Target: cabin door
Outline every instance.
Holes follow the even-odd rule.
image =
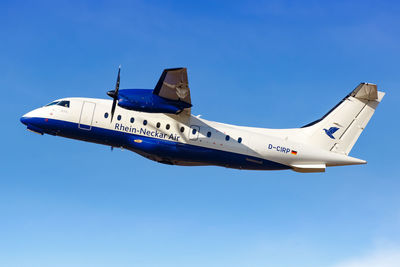
[[[91,130],[94,113],[95,107],[95,103],[85,101],[83,104],[80,116],[79,125],[77,126],[81,129],[86,130]]]

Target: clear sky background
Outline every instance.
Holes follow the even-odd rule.
[[[2,142],[0,177],[0,266],[52,266],[186,266],[276,266],[317,267],[400,266],[400,173],[399,168],[400,4],[396,1],[110,1],[15,1],[1,0],[0,5],[0,73],[2,125],[0,135]],[[157,164],[131,152],[57,137],[36,135],[27,131],[19,121],[20,116],[57,98],[75,96],[107,98],[106,91],[114,88],[118,64],[122,65],[121,88],[153,88],[164,68],[187,66],[194,112],[207,119],[242,125],[276,128],[298,127],[319,118],[361,82],[373,82],[387,94],[350,155],[369,161],[367,165],[349,167],[329,168],[325,174],[301,174],[290,171],[271,172],[242,171],[216,167],[182,167]]]

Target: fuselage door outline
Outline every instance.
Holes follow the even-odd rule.
[[[191,125],[190,128],[189,136],[189,140],[194,141],[196,141],[197,140],[199,135],[200,127],[196,125]]]
[[[92,123],[94,115],[95,108],[96,104],[92,102],[90,102],[84,101],[82,107],[79,121],[78,128],[83,129],[81,130],[86,130],[90,131],[92,127]]]

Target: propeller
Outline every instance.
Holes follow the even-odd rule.
[[[110,123],[112,122],[114,114],[118,99],[118,95],[120,80],[120,74],[121,66],[119,66],[117,78],[115,89],[115,90],[108,91],[107,94],[109,96],[114,99],[113,100],[111,111],[111,119]]]

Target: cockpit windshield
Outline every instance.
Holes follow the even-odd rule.
[[[53,105],[57,105],[68,108],[70,107],[70,101],[63,100],[61,101],[54,101],[46,105],[45,107],[51,106]]]
[[[50,103],[46,105],[45,106],[45,107],[55,105],[61,101],[54,101]]]
[[[57,103],[57,105],[58,105],[69,108],[70,104],[70,101],[66,101],[64,100]]]

